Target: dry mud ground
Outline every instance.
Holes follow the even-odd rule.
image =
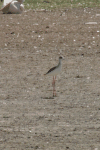
[[[71,9],[41,12],[35,12],[31,10],[27,11],[20,15],[4,14],[0,13],[0,150],[28,150],[32,149],[49,150],[100,150],[100,8],[74,8]],[[52,67],[58,63],[58,59],[60,55],[64,56],[64,59],[62,67],[62,73],[57,76],[56,87],[57,93],[57,97],[52,98],[52,77],[42,75],[47,72]],[[97,22],[94,24],[85,24],[88,22]]]

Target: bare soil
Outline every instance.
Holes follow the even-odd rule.
[[[0,11],[0,150],[32,150],[30,149],[50,150],[100,150],[100,8],[70,8],[65,10],[45,11],[36,11],[29,10],[20,15],[12,14],[3,14]],[[46,76],[43,75],[53,66],[57,65],[59,56],[63,56],[64,58],[62,66],[62,72],[57,76],[56,87],[57,96],[52,98],[52,77]],[[94,24],[85,24],[88,22],[97,22]]]

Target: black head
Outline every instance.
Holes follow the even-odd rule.
[[[61,57],[60,55],[59,59],[63,59],[62,55]]]

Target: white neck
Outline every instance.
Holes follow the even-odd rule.
[[[59,62],[58,66],[61,65],[62,60],[60,59],[59,58]]]

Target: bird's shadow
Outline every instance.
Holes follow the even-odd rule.
[[[51,96],[53,97],[40,97],[43,99],[54,99],[56,97]]]

